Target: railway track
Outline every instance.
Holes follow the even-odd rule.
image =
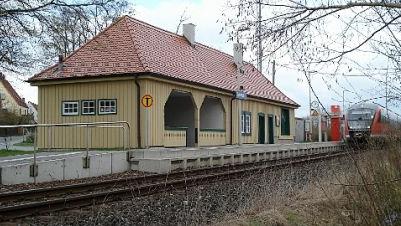
[[[261,161],[256,163],[246,163],[235,165],[229,165],[209,168],[180,171],[167,174],[154,174],[121,179],[106,180],[97,182],[74,184],[56,187],[25,190],[14,192],[0,193],[0,221],[5,221],[37,214],[41,214],[99,204],[107,202],[123,200],[127,197],[133,197],[146,196],[159,193],[197,185],[216,182],[217,181],[235,179],[248,173],[253,173],[274,168],[280,168],[292,165],[334,158],[349,154],[345,150],[332,153],[314,154],[288,158],[265,161]]]

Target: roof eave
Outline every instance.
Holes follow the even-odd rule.
[[[234,95],[235,91],[230,90],[217,87],[187,80],[176,78],[162,74],[153,72],[133,72],[129,73],[109,74],[91,76],[69,77],[48,78],[42,79],[29,79],[26,81],[32,85],[37,85],[37,83],[46,82],[63,81],[72,80],[91,79],[89,78],[98,79],[114,77],[126,77],[133,76],[140,77],[138,76],[149,75],[154,76],[160,78],[171,80],[187,84],[190,84],[225,92],[230,93]],[[270,99],[257,96],[253,95],[247,95],[253,98],[272,102],[274,103],[286,105],[293,108],[298,108],[301,106],[297,104],[292,104],[275,100]]]

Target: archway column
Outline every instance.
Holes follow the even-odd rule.
[[[200,109],[204,99],[205,96],[206,95],[196,91],[193,91],[193,95],[195,103],[195,121],[196,137],[196,141],[195,146],[198,147],[199,147],[199,143],[200,125]]]
[[[197,108],[196,106],[194,114],[196,115],[194,115],[195,121],[195,147],[199,147],[199,141],[200,125],[200,108]]]

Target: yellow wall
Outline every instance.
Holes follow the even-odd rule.
[[[150,128],[148,133],[149,135],[148,146],[163,146],[164,142],[164,106],[170,94],[173,90],[177,90],[191,93],[196,107],[195,112],[196,112],[195,119],[195,128],[200,128],[199,116],[200,108],[206,95],[221,98],[223,106],[227,114],[229,111],[231,99],[228,96],[210,89],[202,89],[198,87],[190,86],[189,85],[165,81],[166,80],[154,79],[150,77],[146,78],[138,79],[141,87],[141,96],[148,94],[153,96],[154,102],[153,107],[146,109],[141,107],[141,130],[143,135],[142,138],[142,145],[146,147],[146,128]],[[225,120],[226,118],[225,126],[226,131],[230,131],[230,115],[226,115]],[[230,143],[230,137],[226,136],[226,144]],[[148,120],[145,120],[146,114],[148,114]]]
[[[245,111],[251,112],[251,120],[252,126],[251,131],[251,135],[242,135],[242,143],[258,143],[258,114],[261,113],[265,115],[265,142],[268,143],[268,125],[267,123],[269,115],[273,115],[273,120],[276,116],[281,117],[281,108],[286,106],[279,106],[265,103],[262,101],[251,98],[245,101],[242,101],[242,110]],[[294,109],[289,108],[290,116],[290,136],[281,136],[281,127],[276,125],[275,119],[274,121],[273,130],[274,128],[274,143],[283,143],[292,142],[295,134],[295,118]],[[233,142],[236,143],[238,142],[238,113],[237,106],[238,108],[238,99],[233,104]]]
[[[58,123],[81,122],[112,121],[118,121],[127,120],[131,126],[131,147],[137,147],[137,95],[137,90],[133,77],[119,80],[123,78],[117,78],[106,80],[93,80],[67,81],[60,84],[53,82],[38,83],[39,89],[39,123]],[[225,134],[215,139],[208,137],[202,140],[199,136],[199,145],[213,145],[230,144],[232,132],[234,145],[238,141],[237,130],[238,123],[237,104],[238,100],[233,100],[233,117],[232,121],[233,132],[231,126],[231,102],[233,94],[201,87],[148,76],[137,78],[140,85],[140,97],[150,94],[153,98],[153,105],[149,108],[144,108],[141,104],[140,115],[141,147],[152,146],[168,146],[171,142],[167,140],[164,128],[164,106],[170,94],[174,90],[182,91],[191,93],[196,107],[195,112],[195,127],[200,128],[199,116],[200,108],[206,95],[221,98],[225,113]],[[75,100],[87,100],[90,99],[117,99],[117,115],[100,115],[88,116],[84,115],[74,116],[61,116],[61,109],[62,101]],[[268,142],[267,129],[267,119],[268,114],[281,116],[281,107],[287,106],[250,98],[242,103],[242,110],[252,112],[252,134],[243,137],[242,143],[258,143],[258,113],[264,113],[266,124],[266,137],[264,141]],[[63,148],[71,148],[67,145],[72,144],[72,148],[86,147],[86,132],[82,129],[72,128],[52,129],[52,147]],[[115,128],[111,129],[92,129],[92,147],[100,148],[121,147],[121,139],[119,130]],[[292,142],[295,134],[295,124],[294,109],[290,108],[290,120],[291,136],[280,136],[280,127],[274,126],[275,143]],[[48,137],[49,130],[41,129],[39,135],[39,148],[47,148],[49,143]],[[208,142],[217,142],[212,144],[205,144]]]
[[[5,100],[2,101],[2,107],[6,109],[10,112],[12,112],[18,115],[26,115],[28,110],[28,108],[23,107],[19,105],[18,104],[15,100],[8,92],[6,88],[4,87],[2,82],[0,82],[0,93],[4,93],[5,95]]]
[[[66,123],[89,122],[116,121],[128,121],[131,126],[131,133],[130,142],[132,147],[137,146],[136,134],[136,87],[133,79],[119,81],[95,81],[83,83],[70,83],[55,85],[39,85],[39,107],[38,111],[39,123]],[[105,115],[81,115],[81,111],[78,116],[62,116],[62,102],[72,100],[97,100],[100,99],[117,99],[117,114]],[[50,130],[51,135],[51,140],[53,147],[62,148],[73,148],[86,147],[86,130],[81,128],[59,128]],[[122,147],[122,129],[118,128],[99,128],[91,130],[92,147],[101,148]],[[49,144],[48,134],[49,130],[45,129],[40,129],[38,146],[40,148],[47,148]]]
[[[171,92],[174,90],[182,91],[191,93],[197,109],[194,110],[197,112],[195,119],[195,127],[199,129],[199,111],[205,96],[211,96],[221,98],[225,113],[225,127],[226,133],[225,140],[226,144],[230,144],[231,138],[231,105],[232,93],[227,93],[191,85],[161,79],[157,79],[153,77],[147,77],[139,79],[141,87],[141,96],[146,95],[153,95],[154,103],[152,107],[147,109],[141,107],[141,128],[142,134],[146,134],[146,128],[147,126],[149,136],[148,145],[146,145],[146,139],[144,135],[142,137],[142,146],[163,146],[164,142],[164,106]],[[242,103],[242,111],[250,111],[252,114],[252,135],[243,135],[242,143],[258,143],[258,113],[264,113],[266,123],[268,114],[281,116],[281,107],[287,107],[289,106],[274,104],[256,99],[250,98]],[[275,143],[281,143],[292,142],[295,134],[295,118],[294,109],[290,108],[290,136],[281,136],[281,128],[274,126]],[[237,128],[238,122],[237,100],[233,100],[233,144],[238,142]],[[146,121],[144,117],[148,117]],[[266,127],[266,135],[267,133],[267,125]],[[200,142],[201,146],[204,143]],[[267,134],[265,140],[267,141]],[[218,142],[216,145],[222,143]]]

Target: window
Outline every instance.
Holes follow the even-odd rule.
[[[65,116],[72,115],[77,115],[79,114],[78,109],[78,101],[66,101],[62,103],[62,115],[67,115]]]
[[[251,112],[247,112],[243,111],[241,117],[241,133],[243,134],[247,134],[247,135],[251,134]]]
[[[84,115],[95,115],[95,101],[93,100],[83,100],[81,103],[81,114]]]
[[[99,100],[98,103],[98,114],[116,114],[117,112],[117,106],[116,104],[117,100],[113,99],[107,99],[103,100]]]
[[[285,108],[281,109],[281,135],[290,135],[290,124],[289,109],[283,109]]]

